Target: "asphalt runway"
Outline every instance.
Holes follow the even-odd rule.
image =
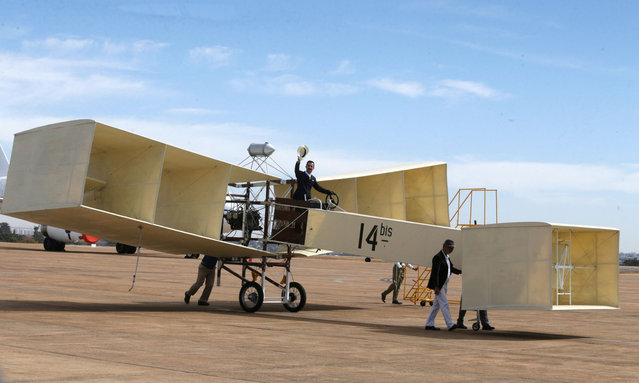
[[[241,281],[223,272],[220,286],[214,286],[210,307],[196,306],[196,295],[188,306],[183,302],[184,291],[194,282],[199,261],[143,249],[134,289],[129,292],[137,258],[133,255],[117,255],[113,248],[68,247],[65,253],[44,252],[40,245],[0,243],[0,370],[5,382],[470,382],[586,382],[591,381],[624,382],[639,381],[639,273],[623,272],[620,278],[620,310],[571,311],[489,311],[489,317],[496,331],[423,331],[428,308],[405,301],[403,305],[382,304],[379,293],[388,286],[392,264],[379,262],[366,263],[359,259],[310,258],[293,260],[293,276],[307,291],[307,306],[297,314],[286,311],[281,304],[265,304],[258,313],[244,313],[237,300]],[[461,279],[453,275],[449,288],[449,299],[460,298]],[[270,270],[272,279],[281,280],[282,269]],[[455,318],[459,307],[453,304],[450,311]],[[440,314],[436,325],[445,327]],[[280,295],[271,287],[266,294]],[[439,249],[431,249],[428,258]]]

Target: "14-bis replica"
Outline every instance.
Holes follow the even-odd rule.
[[[334,209],[336,200],[329,199],[317,203],[290,200],[292,181],[206,157],[90,120],[74,120],[31,129],[15,135],[2,210],[2,214],[93,235],[113,241],[180,255],[198,253],[220,257],[223,268],[242,280],[239,302],[246,311],[255,311],[270,299],[263,297],[267,282],[281,290],[281,298],[274,300],[293,312],[304,307],[305,293],[301,284],[292,281],[290,262],[296,255],[305,254],[304,249],[327,249],[342,253],[429,266],[433,251],[450,237],[457,245],[452,261],[463,268],[463,304],[465,309],[529,309],[544,310],[618,308],[618,261],[619,233],[618,229],[535,222],[505,223],[457,228],[449,227],[447,174],[445,162],[429,162],[318,179],[324,187],[339,195],[339,209]],[[286,272],[285,280],[277,283],[266,275],[267,267],[282,266]],[[241,274],[228,267],[235,264],[242,265]],[[247,277],[246,271],[252,271],[260,281]]]

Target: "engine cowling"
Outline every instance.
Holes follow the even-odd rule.
[[[63,251],[66,244],[93,244],[99,241],[99,238],[80,233],[49,226],[45,225],[41,225],[40,230],[45,237],[45,242],[44,246],[47,251]]]

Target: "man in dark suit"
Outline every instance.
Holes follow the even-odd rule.
[[[448,239],[444,242],[442,250],[433,257],[432,262],[432,266],[430,278],[427,287],[435,292],[435,297],[426,322],[425,330],[441,330],[434,326],[436,314],[441,310],[449,332],[453,330],[457,327],[451,318],[447,298],[447,284],[451,274],[461,274],[461,270],[455,268],[450,260],[449,255],[454,249],[455,244],[453,240]]]
[[[325,189],[318,184],[315,177],[311,174],[314,169],[314,162],[309,160],[306,164],[306,171],[299,170],[301,158],[298,157],[298,159],[295,165],[295,173],[297,181],[297,188],[293,195],[293,199],[306,201],[311,199],[311,187],[322,193],[331,195],[334,194],[331,190]]]

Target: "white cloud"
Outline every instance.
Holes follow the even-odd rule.
[[[45,105],[72,97],[79,97],[83,96],[98,97],[105,94],[120,94],[124,92],[139,91],[145,87],[144,81],[130,80],[123,76],[102,74],[101,71],[105,69],[112,69],[118,65],[113,63],[88,60],[83,61],[6,55],[0,55],[0,108],[4,108],[14,105],[34,103]]]
[[[459,185],[487,187],[496,188],[514,193],[525,194],[540,192],[565,192],[569,193],[580,192],[584,193],[593,192],[616,192],[633,194],[639,192],[639,170],[635,164],[614,166],[587,164],[540,163],[532,162],[493,162],[464,161],[449,163],[449,181],[453,181]]]
[[[282,54],[268,54],[267,57],[267,64],[265,70],[268,71],[278,71],[276,72],[289,71],[295,69],[296,65],[290,55]]]
[[[429,95],[435,97],[451,98],[469,95],[484,98],[491,98],[500,97],[501,93],[481,83],[477,82],[457,80],[442,80],[437,87],[429,92]]]
[[[224,46],[213,46],[211,47],[197,47],[189,50],[189,57],[196,62],[204,62],[214,67],[220,67],[229,65],[231,60],[238,52],[237,50]]]
[[[368,81],[369,85],[379,89],[398,94],[409,97],[414,98],[421,96],[424,92],[423,88],[421,84],[417,82],[400,82],[392,79],[386,78],[379,78]]]
[[[359,87],[347,84],[339,83],[322,83],[323,92],[327,94],[332,96],[347,95],[358,93],[361,89]]]
[[[231,81],[231,85],[238,91],[244,92],[259,93],[286,96],[310,96],[314,95],[323,96],[341,96],[354,94],[360,91],[360,87],[342,83],[318,81],[305,79],[297,75],[287,74],[271,77],[266,76],[260,77],[253,74],[242,78],[238,78]]]
[[[523,162],[484,162],[465,159],[448,163],[448,186],[451,197],[459,188],[484,187],[490,189],[497,189],[499,222],[526,222],[535,221],[619,228],[622,233],[620,247],[621,251],[636,251],[639,244],[633,234],[639,204],[636,197],[639,192],[639,170],[635,164],[608,165]],[[491,223],[490,217],[494,217],[494,194],[487,193],[488,208],[485,213]],[[483,216],[481,209],[483,205],[482,194],[476,196],[475,205],[480,206],[479,213],[475,218],[481,221]]]
[[[53,56],[69,58],[74,53],[86,55],[92,55],[96,58],[105,59],[111,59],[115,56],[129,54],[133,55],[146,54],[156,52],[168,46],[168,44],[149,40],[139,40],[115,43],[108,40],[100,40],[50,37],[42,40],[38,40],[24,41],[22,45],[25,52],[38,56]]]
[[[207,115],[220,114],[221,112],[217,110],[213,110],[202,108],[171,108],[166,110],[166,112],[171,114],[194,115]]]
[[[342,60],[336,69],[330,72],[330,74],[337,75],[346,75],[355,73],[355,70],[350,60]]]
[[[287,75],[272,77],[263,77],[249,76],[244,78],[232,80],[231,84],[236,90],[243,91],[263,93],[290,96],[307,96],[317,93],[317,87],[313,82],[305,80],[295,75]]]
[[[131,44],[133,52],[138,53],[143,53],[154,52],[162,49],[169,45],[166,43],[161,43],[149,40],[139,40],[135,41]]]
[[[61,39],[53,37],[50,37],[43,40],[29,41],[22,42],[25,49],[43,49],[60,53],[65,53],[71,51],[76,51],[95,46],[95,41],[88,39],[75,39],[71,38],[67,39]]]
[[[313,83],[292,75],[285,75],[270,79],[268,82],[268,87],[275,93],[282,93],[286,95],[291,95],[295,96],[302,95],[310,95],[316,92],[316,88]]]
[[[109,56],[125,54],[132,54],[134,55],[154,53],[161,50],[170,44],[148,40],[137,40],[132,42],[120,43],[115,43],[111,41],[107,41],[103,42],[99,45],[101,52]]]
[[[31,105],[48,106],[64,101],[71,101],[80,98],[99,98],[107,95],[125,96],[137,95],[148,88],[146,82],[139,77],[133,78],[134,72],[138,66],[138,59],[148,59],[148,54],[164,48],[167,44],[146,40],[139,40],[122,43],[113,43],[107,40],[100,40],[50,37],[45,39],[26,41],[22,43],[23,53],[0,53],[0,108],[5,109],[17,106],[27,107]]]

